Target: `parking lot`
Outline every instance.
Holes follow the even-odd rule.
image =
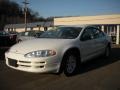
[[[51,74],[37,74],[25,72],[15,70],[10,68],[6,66],[5,62],[4,55],[5,50],[3,49],[0,50],[0,90],[75,90],[73,89],[78,90],[120,90],[120,46],[113,46],[111,55],[109,59],[105,59],[102,57],[97,58],[82,64],[80,72],[76,75],[69,77],[64,76],[63,74],[59,75]]]

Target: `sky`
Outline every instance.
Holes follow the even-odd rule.
[[[46,17],[57,16],[86,16],[99,15],[116,14],[120,14],[120,0],[26,0],[30,3],[27,6],[33,10],[34,11],[38,12],[40,16]],[[22,6],[23,6],[22,2],[25,0],[12,0],[10,1],[14,1],[16,2]]]

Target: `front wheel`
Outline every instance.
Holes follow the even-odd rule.
[[[107,58],[110,56],[111,48],[110,46],[107,46],[105,50],[104,57]]]
[[[70,76],[76,73],[77,73],[77,70],[78,72],[80,65],[80,61],[79,63],[80,59],[79,61],[79,56],[76,54],[72,52],[70,53],[68,53],[65,57],[65,62],[64,73],[66,76]]]

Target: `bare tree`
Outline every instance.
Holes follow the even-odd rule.
[[[20,5],[15,2],[8,0],[0,0],[0,30],[4,28],[3,27],[7,24],[13,24],[20,23],[24,23],[24,11]],[[34,11],[29,8],[28,9],[27,13],[28,19],[27,17],[28,20],[26,21],[32,22],[39,21],[40,20],[39,13]],[[43,18],[42,19],[43,21]]]

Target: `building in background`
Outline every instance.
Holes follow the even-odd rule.
[[[91,16],[84,16],[70,17],[56,18],[54,18],[54,25],[76,25],[87,24],[98,25],[101,30],[105,32],[112,37],[113,43],[120,44],[120,14],[114,14],[112,15],[105,15]]]
[[[53,25],[53,21],[49,21],[47,22],[37,22],[31,23],[27,23],[27,31],[34,30],[42,31],[46,31],[46,30],[51,28],[52,26],[53,28],[54,23]],[[25,24],[9,24],[5,26],[4,29],[6,31],[10,31],[21,32],[25,31]]]
[[[82,16],[70,17],[66,17],[54,18],[54,20],[52,21],[43,22],[29,23],[27,25],[27,30],[43,30],[41,31],[45,30],[45,31],[49,29],[54,26],[65,25],[74,25],[89,24],[98,26],[101,30],[105,32],[110,36],[112,37],[112,39],[113,43],[118,44],[120,44],[120,14],[115,14],[111,15],[105,15],[89,16]],[[14,31],[21,32],[25,30],[25,24],[8,24],[10,25],[6,25],[4,29],[7,31],[12,31],[10,30]]]

